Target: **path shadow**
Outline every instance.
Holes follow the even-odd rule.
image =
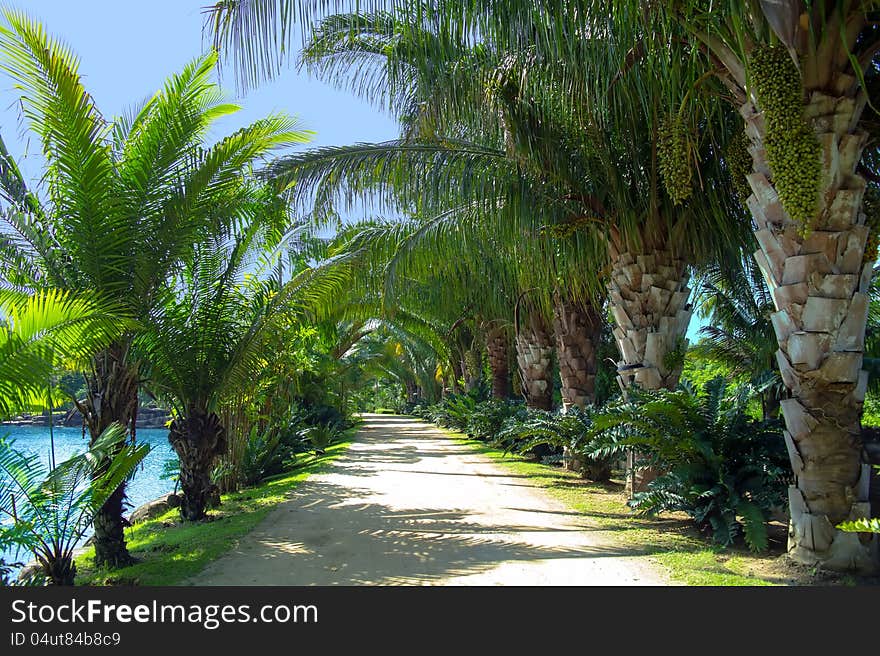
[[[468,463],[459,456],[472,453],[466,445],[452,444],[429,425],[414,424],[409,418],[380,415],[362,427],[349,451],[341,459],[325,465],[321,475],[302,484],[229,554],[214,562],[190,582],[199,585],[409,585],[447,582],[451,577],[476,575],[502,567],[512,568],[514,584],[542,584],[540,577],[522,575],[524,567],[542,560],[541,572],[552,570],[562,582],[581,581],[602,569],[605,578],[610,570],[632,580],[632,572],[612,560],[635,555],[631,549],[601,544],[589,544],[582,534],[610,530],[604,527],[586,527],[582,522],[539,509],[505,507],[487,508],[485,513],[457,497],[466,508],[458,508],[442,494],[445,486],[462,485],[455,477],[485,478],[493,485],[537,489],[518,474],[438,471],[447,465],[433,462],[419,468],[411,466],[456,455],[458,466]],[[406,488],[435,473],[447,480],[433,482],[439,495],[421,495],[407,508]],[[391,473],[394,477],[380,485],[366,479]],[[607,559],[607,568],[587,559]],[[553,566],[566,562],[565,568]]]
[[[557,528],[514,525],[482,524],[470,520],[467,510],[433,508],[393,508],[380,503],[363,503],[356,499],[371,492],[337,485],[322,480],[312,482],[279,507],[229,555],[211,564],[193,583],[199,585],[409,585],[436,582],[450,577],[474,574],[493,569],[502,563],[585,558],[613,558],[633,555],[632,551],[608,546],[577,547],[543,546],[501,538],[498,534],[531,533],[543,535],[541,542],[564,545],[568,540],[563,535],[582,532],[580,527]]]

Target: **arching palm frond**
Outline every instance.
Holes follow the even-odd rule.
[[[85,366],[96,351],[106,346],[136,324],[126,318],[117,304],[92,298],[84,298],[58,290],[47,290],[28,295],[0,288],[0,358],[0,416],[8,416],[16,412],[37,407],[43,408],[52,377],[61,367],[74,368]]]

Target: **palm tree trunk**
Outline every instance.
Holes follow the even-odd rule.
[[[752,145],[753,173],[747,177],[753,192],[747,202],[757,228],[755,233],[760,249],[754,254],[773,296],[776,309],[772,319],[779,346],[777,358],[781,376],[791,396],[780,403],[786,426],[784,436],[797,483],[789,489],[790,515],[788,552],[796,561],[841,570],[873,571],[877,564],[877,538],[835,529],[841,521],[869,516],[869,468],[864,459],[860,434],[860,420],[867,382],[862,365],[872,265],[864,256],[869,230],[861,210],[866,181],[855,172],[867,136],[856,128],[862,108],[849,96],[834,97],[813,90],[803,110],[817,135],[821,150],[821,181],[815,217],[808,232],[793,222],[782,205],[766,157],[764,118],[751,103],[741,109]],[[842,75],[835,86],[842,89],[853,84]]]
[[[205,518],[209,499],[216,492],[211,477],[212,467],[217,457],[225,453],[227,445],[226,431],[216,414],[197,411],[173,421],[170,428],[169,440],[180,460],[180,480],[183,497],[180,509],[181,515],[185,520],[196,521]]]
[[[609,286],[610,303],[615,322],[613,331],[622,359],[618,364],[618,382],[624,394],[633,383],[647,390],[674,389],[678,383],[683,363],[683,353],[686,346],[685,336],[692,312],[688,301],[690,293],[687,283],[686,263],[669,250],[657,249],[641,252],[611,247],[612,270]],[[645,490],[648,484],[660,474],[656,470],[639,466],[637,455],[630,452],[627,459],[627,490],[629,494]]]
[[[463,368],[465,379],[465,389],[469,392],[479,386],[482,376],[482,354],[476,343],[464,353]]]
[[[457,394],[459,391],[459,382],[462,378],[462,374],[463,368],[461,360],[454,354],[450,357],[451,375],[450,386],[452,394]]]
[[[407,403],[414,403],[417,399],[419,395],[417,386],[415,381],[409,380],[405,380],[406,399]]]
[[[509,364],[509,340],[507,332],[502,328],[493,328],[487,334],[486,340],[489,363],[492,374],[492,396],[497,399],[509,399],[511,386]]]
[[[86,377],[87,397],[79,407],[90,436],[90,445],[94,444],[104,431],[113,423],[117,423],[131,430],[136,412],[138,400],[138,374],[126,361],[125,355],[128,349],[127,344],[115,344],[95,358],[93,369]],[[128,551],[125,542],[123,512],[126,495],[124,482],[108,499],[94,518],[95,565],[99,567],[118,568],[131,564],[133,560]],[[103,466],[96,469],[96,476],[103,475]],[[120,450],[124,444],[124,439],[118,445]]]
[[[566,411],[573,406],[583,409],[595,400],[595,381],[597,370],[596,352],[601,326],[601,318],[595,308],[590,304],[566,303],[558,293],[554,298],[554,309],[553,328],[560,373],[563,406]],[[585,471],[585,467],[592,463],[585,463],[565,446],[563,450],[563,464],[566,469],[573,471]],[[605,475],[604,471],[592,471],[592,475]]]
[[[616,324],[613,331],[622,359],[618,366],[618,381],[623,392],[634,383],[647,390],[673,389],[677,386],[682,367],[682,359],[676,356],[676,352],[682,352],[686,344],[684,339],[692,312],[688,300],[691,291],[687,286],[686,263],[670,251],[658,249],[649,251],[644,254],[629,250],[618,252],[612,249],[612,271],[609,287],[612,311]]]
[[[552,395],[553,391],[552,374],[552,343],[546,327],[540,319],[531,314],[527,325],[517,334],[515,339],[518,367],[522,382],[522,389],[528,407],[548,411],[552,410]]]
[[[560,372],[562,401],[565,409],[574,406],[582,409],[594,401],[597,367],[596,352],[601,326],[601,318],[593,305],[569,303],[557,295],[554,306],[553,330]]]

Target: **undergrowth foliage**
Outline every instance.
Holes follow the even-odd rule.
[[[652,515],[666,511],[683,511],[719,543],[729,546],[741,536],[753,551],[764,551],[768,545],[766,524],[773,509],[784,504],[786,479],[790,471],[778,421],[755,421],[748,414],[747,407],[752,391],[750,385],[731,389],[723,378],[714,378],[699,391],[687,386],[675,391],[647,392],[633,388],[628,400],[619,402],[594,418],[595,454],[609,453],[624,446],[633,448],[645,456],[645,464],[665,473],[649,484],[646,491],[635,494],[629,504],[637,512]]]

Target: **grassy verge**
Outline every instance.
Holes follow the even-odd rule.
[[[785,527],[779,525],[771,526],[771,548],[767,554],[753,554],[745,546],[725,548],[713,543],[699,533],[687,516],[678,513],[652,518],[633,515],[627,507],[624,486],[618,482],[603,484],[586,481],[575,473],[510,455],[486,444],[441,428],[446,433],[519,476],[529,477],[530,482],[587,519],[604,532],[615,545],[628,547],[634,556],[642,556],[663,567],[673,582],[688,585],[717,586],[757,586],[803,584],[852,584],[858,582],[853,578],[824,573],[792,564],[781,556],[785,549]]]
[[[285,500],[300,482],[325,468],[327,464],[344,453],[351,443],[353,432],[349,432],[340,443],[328,447],[324,455],[287,474],[256,486],[223,496],[221,506],[210,513],[209,521],[194,523],[182,522],[176,508],[155,519],[137,524],[126,530],[126,539],[131,553],[139,562],[129,567],[111,571],[95,569],[93,548],[86,551],[76,559],[78,573],[76,583],[82,585],[178,585],[199,572],[209,563],[230,550],[238,540],[249,532],[279,503]]]

